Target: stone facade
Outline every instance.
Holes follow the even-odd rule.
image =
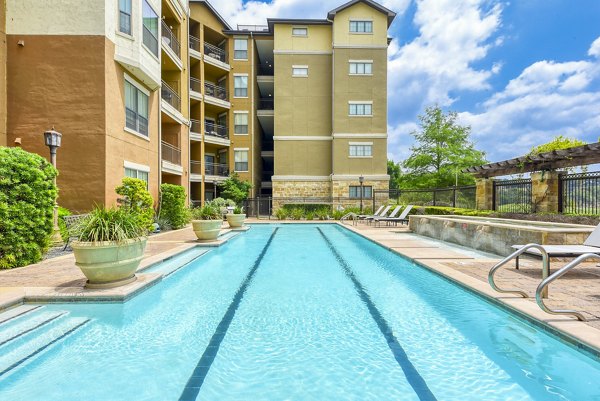
[[[334,207],[360,207],[360,199],[349,199],[349,186],[360,186],[360,182],[358,180],[336,180],[332,182],[332,196],[334,199]],[[375,180],[373,181],[364,181],[363,185],[372,187],[373,191],[378,190],[389,190],[389,180]],[[389,200],[388,193],[384,194],[379,194],[376,199],[376,203],[380,204]],[[363,208],[373,208],[373,198],[365,198],[363,201]]]
[[[274,212],[287,203],[302,203],[302,199],[300,199],[296,202],[290,199],[286,200],[281,198],[300,198],[304,197],[315,198],[329,198],[331,195],[331,181],[296,181],[290,180],[288,181],[272,181],[273,199],[273,212]]]
[[[555,171],[544,171],[544,172],[531,173],[532,185],[532,202],[534,206],[534,211],[538,213],[558,213],[559,209],[559,173]]]
[[[476,181],[476,209],[481,210],[493,210],[493,193],[494,189],[493,184],[493,180],[488,178],[478,178]]]

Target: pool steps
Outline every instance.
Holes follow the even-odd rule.
[[[15,308],[11,311],[14,317],[9,319],[5,317],[0,326],[0,379],[9,374],[16,368],[40,356],[89,322],[89,318],[73,316],[66,310],[48,310],[43,306],[35,306],[25,305]]]
[[[0,314],[0,326],[6,322],[31,312],[43,306],[40,305],[23,305],[21,306],[15,307],[7,311]]]

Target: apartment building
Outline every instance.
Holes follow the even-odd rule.
[[[387,30],[396,14],[371,0],[353,0],[333,10],[323,19],[267,19],[267,26],[229,25],[207,0],[2,0],[6,2],[6,54],[0,68],[6,67],[6,114],[0,109],[0,145],[2,140],[3,114],[6,118],[6,143],[10,146],[19,137],[23,148],[47,156],[41,133],[53,126],[63,134],[63,144],[58,154],[60,204],[73,210],[86,211],[95,203],[115,203],[114,189],[125,175],[144,179],[156,200],[160,183],[184,185],[190,202],[197,204],[219,195],[218,185],[233,172],[253,184],[251,196],[295,197],[311,196],[359,198],[360,194],[360,175],[368,198],[374,189],[387,189],[389,178],[386,173],[387,133]],[[0,100],[4,90],[0,79]],[[0,35],[0,56],[3,49]]]

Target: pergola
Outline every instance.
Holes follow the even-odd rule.
[[[470,173],[479,178],[485,178],[539,171],[546,171],[569,167],[574,167],[600,163],[600,142],[575,147],[532,155],[523,156],[503,161],[491,163],[462,170],[465,173]]]

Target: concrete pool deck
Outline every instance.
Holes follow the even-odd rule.
[[[582,311],[589,320],[582,323],[570,317],[548,315],[537,306],[533,297],[526,299],[493,291],[487,282],[487,272],[501,257],[416,235],[405,226],[376,228],[365,224],[352,225],[344,224],[343,226],[447,278],[515,311],[553,331],[559,331],[564,338],[583,343],[596,350],[595,354],[600,354],[600,269],[594,263],[584,264],[551,285],[547,304],[553,308],[568,308]],[[0,311],[22,303],[45,302],[122,302],[160,281],[163,274],[143,271],[153,265],[196,246],[219,246],[226,242],[230,237],[210,243],[198,243],[190,226],[180,230],[166,232],[149,237],[144,259],[138,270],[138,280],[123,287],[101,290],[89,290],[84,288],[85,278],[76,265],[72,254],[46,260],[36,264],[10,270],[0,270]],[[522,259],[520,270],[514,270],[514,264],[500,270],[497,275],[498,285],[520,288],[532,296],[541,278],[541,265],[539,261]],[[248,224],[282,223],[277,220],[265,220],[247,219]],[[316,221],[286,221],[285,223],[320,223],[341,224],[333,221],[320,222]],[[553,271],[563,264],[555,262]],[[223,235],[230,230],[224,228]]]

